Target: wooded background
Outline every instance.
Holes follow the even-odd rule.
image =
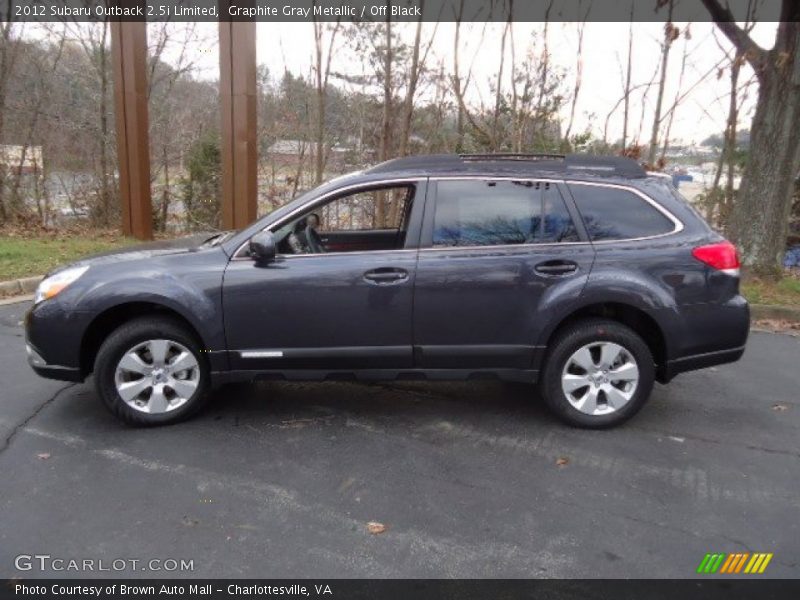
[[[521,27],[512,21],[467,27],[457,10],[452,50],[444,57],[430,51],[438,33],[438,23],[393,23],[314,22],[307,24],[311,67],[307,72],[274,71],[258,66],[259,215],[332,176],[406,154],[449,152],[581,152],[628,155],[655,169],[670,169],[676,150],[671,130],[676,115],[706,79],[726,82],[726,127],[707,141],[714,167],[711,182],[694,201],[713,225],[738,243],[746,264],[765,272],[776,272],[788,244],[800,242],[800,231],[789,226],[800,211],[797,193],[800,156],[800,5],[786,0],[771,49],[756,44],[750,34],[759,18],[755,1],[746,15],[732,15],[717,0],[702,0],[718,27],[714,33],[718,53],[713,67],[699,77],[692,72],[692,24],[671,22],[672,0],[652,0],[668,17],[659,40],[641,39],[638,23],[630,22],[626,39],[618,39],[620,66],[609,65],[609,85],[619,86],[618,102],[593,116],[593,127],[579,127],[576,111],[580,98],[593,95],[584,85],[585,20],[568,24],[578,44],[574,62],[567,67],[552,60],[553,23],[541,22],[523,45],[513,42]],[[55,228],[79,221],[94,227],[117,227],[120,216],[109,23],[18,23],[8,19],[0,25],[0,227],[31,226]],[[218,228],[220,221],[219,82],[202,69],[217,40],[195,23],[148,23],[148,82],[152,197],[155,229],[165,234]],[[659,58],[647,80],[634,80],[631,67],[644,44],[658,44]],[[473,66],[478,53],[493,58],[497,68],[488,81],[478,81]],[[336,56],[344,47],[360,58],[357,68],[343,69]]]

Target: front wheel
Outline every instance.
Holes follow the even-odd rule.
[[[599,319],[589,319],[579,322],[559,333],[553,342],[540,379],[540,390],[546,402],[556,415],[570,425],[586,428],[608,428],[624,422],[641,409],[651,393],[655,374],[653,358],[647,345],[638,334],[626,326],[614,321]]]
[[[209,377],[207,364],[200,351],[200,345],[184,327],[174,320],[162,318],[141,318],[122,325],[107,338],[98,352],[94,371],[96,388],[103,402],[112,413],[127,424],[141,426],[168,424],[184,419],[199,409],[204,399]]]

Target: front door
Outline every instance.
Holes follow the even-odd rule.
[[[310,203],[312,208],[275,227],[279,253],[275,261],[261,266],[249,258],[234,258],[226,270],[223,289],[225,325],[231,368],[235,370],[270,370],[317,369],[326,371],[387,368],[398,369],[412,366],[412,299],[419,229],[410,233],[411,213],[422,208],[425,190],[424,182],[405,183],[391,188],[363,189],[338,196],[325,204]],[[381,245],[372,242],[370,250],[341,251],[339,246],[326,247],[330,234],[357,237],[360,231],[372,238],[370,231],[395,229],[391,240],[388,235]],[[315,253],[296,239],[289,239],[294,232],[309,234],[303,227],[313,211],[323,252]],[[379,208],[371,202],[383,203]]]
[[[594,251],[563,199],[555,182],[500,179],[443,179],[430,184],[431,208],[426,210],[417,269],[414,303],[414,339],[417,365],[422,368],[463,369],[498,368],[531,369],[535,345],[542,327],[548,323],[548,309],[552,302],[576,297],[581,293],[593,263]]]

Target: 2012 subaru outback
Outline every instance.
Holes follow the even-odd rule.
[[[581,427],[607,427],[626,421],[644,405],[655,381],[665,383],[681,372],[734,361],[742,356],[748,335],[749,309],[739,292],[739,262],[735,248],[711,229],[664,177],[647,174],[636,162],[624,158],[544,155],[437,155],[398,159],[332,181],[304,195],[240,231],[148,245],[86,259],[51,273],[41,284],[26,319],[27,352],[34,371],[46,377],[80,382],[93,372],[98,395],[117,417],[135,426],[173,423],[197,411],[212,384],[255,379],[367,380],[492,378],[537,383],[542,397],[562,420]]]

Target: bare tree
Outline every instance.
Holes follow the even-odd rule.
[[[741,69],[745,62],[744,54],[734,47],[733,56],[722,46],[714,32],[714,38],[721,50],[729,61],[729,71],[730,91],[728,99],[728,111],[725,128],[723,134],[723,143],[719,156],[712,185],[706,207],[709,220],[717,219],[721,226],[726,226],[734,200],[734,179],[736,162],[737,132],[740,107],[739,100],[739,81]],[[723,171],[727,172],[724,192],[721,193],[719,188]],[[749,32],[755,23],[751,22],[745,25],[745,30]],[[718,72],[718,77],[722,77],[722,68]],[[744,85],[748,87],[752,80]]]
[[[794,185],[800,169],[800,137],[797,133],[797,125],[800,121],[800,4],[795,0],[782,0],[780,18],[773,48],[766,49],[757,44],[742,26],[737,24],[731,11],[717,0],[701,0],[719,28],[754,69],[759,83],[759,92],[751,132],[749,157],[743,173],[742,182],[730,219],[730,234],[737,243],[745,263],[763,274],[776,274],[779,270],[780,260],[785,249]]]
[[[682,90],[689,52],[689,42],[691,39],[690,24],[687,24],[683,31],[684,43],[681,58],[681,65],[679,73],[675,98],[673,105],[666,118],[667,121],[663,138],[662,148],[659,162],[664,163],[669,145],[669,140],[674,119],[678,107],[682,96]]]
[[[655,164],[658,149],[659,133],[661,121],[661,113],[666,81],[669,56],[672,44],[678,37],[680,33],[679,28],[674,25],[672,20],[674,5],[674,0],[658,0],[657,5],[660,7],[665,5],[668,7],[666,22],[664,28],[664,40],[662,44],[661,69],[656,102],[655,107],[647,161],[651,165]]]
[[[624,104],[623,113],[623,129],[621,147],[622,152],[624,153],[627,145],[628,137],[628,129],[630,106],[631,80],[633,48],[633,35],[634,3],[631,1],[628,42],[627,65],[624,86],[623,100]]]
[[[6,97],[9,79],[17,59],[20,40],[16,34],[17,26],[13,19],[13,4],[8,2],[6,13],[0,23],[0,136],[4,135],[6,107]],[[0,165],[0,223],[6,222],[10,216],[10,212],[7,206],[4,192],[5,184],[5,165]]]
[[[326,106],[329,76],[331,71],[331,63],[335,41],[341,25],[341,21],[338,17],[334,24],[328,28],[328,40],[326,56],[323,56],[325,27],[314,15],[313,22],[315,45],[315,61],[314,65],[316,90],[317,108],[315,138],[315,182],[318,184],[322,182],[324,173],[326,150],[325,146],[326,118]],[[317,7],[317,0],[313,0],[313,6]]]
[[[91,70],[89,74],[99,91],[95,94],[96,111],[98,122],[98,134],[96,142],[98,162],[96,166],[98,185],[97,201],[92,203],[91,214],[94,223],[103,226],[111,225],[119,208],[116,204],[116,184],[113,176],[116,155],[113,128],[110,123],[111,117],[111,64],[109,38],[109,24],[107,20],[102,20],[98,23],[81,24],[73,23],[72,38],[78,42],[88,60]]]
[[[574,87],[572,94],[569,117],[567,127],[564,134],[564,144],[569,147],[569,140],[574,121],[576,107],[582,84],[583,66],[583,41],[585,25],[591,8],[591,1],[587,7],[586,11],[583,15],[582,20],[577,23],[577,36],[578,42],[576,54],[576,67]],[[579,0],[579,5],[583,1]]]
[[[506,40],[513,23],[513,0],[508,0],[506,5],[507,7],[507,20],[503,28],[500,45],[498,69],[495,88],[495,101],[492,122],[489,130],[490,136],[490,146],[492,151],[497,151],[499,144],[499,135],[498,126],[503,96],[502,87],[502,82],[505,64],[506,46]]]
[[[401,157],[408,153],[409,137],[410,139],[415,96],[418,88],[420,77],[425,66],[429,52],[438,28],[438,21],[421,56],[420,51],[424,9],[426,0],[420,0],[420,17],[417,22],[412,52],[411,64],[408,73],[405,96],[403,101],[401,127],[398,152]]]

